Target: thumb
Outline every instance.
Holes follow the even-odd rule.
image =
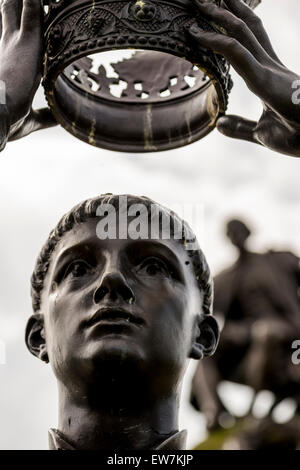
[[[248,120],[238,116],[232,115],[221,116],[217,122],[217,129],[224,135],[233,138],[249,141],[255,143],[260,143],[256,139],[254,133],[255,129],[257,125],[257,122]]]
[[[56,126],[58,123],[55,119],[49,108],[44,108],[37,110],[32,110],[32,108],[26,118],[18,123],[15,128],[11,128],[10,136],[9,137],[9,141],[17,140],[32,133],[41,129],[44,129]]]
[[[34,130],[43,129],[56,126],[58,123],[54,117],[50,109],[46,107],[47,108],[42,108],[38,110],[34,110],[33,113],[36,129]]]

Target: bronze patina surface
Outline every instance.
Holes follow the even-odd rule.
[[[66,214],[51,233],[38,258],[32,278],[32,295],[34,314],[29,319],[26,330],[26,343],[31,353],[43,361],[50,364],[57,379],[59,399],[59,416],[58,429],[50,432],[50,448],[57,449],[102,450],[130,450],[153,449],[176,450],[184,448],[186,433],[178,430],[178,417],[182,380],[190,358],[199,360],[214,353],[219,339],[218,325],[212,314],[212,282],[209,267],[192,231],[175,213],[147,198],[128,195],[119,196],[107,194],[82,202]],[[133,237],[131,228],[137,221],[141,222],[144,238]],[[99,225],[108,223],[109,228],[105,236],[100,236]],[[178,224],[188,229],[182,231],[182,237],[178,239]],[[107,211],[117,216],[108,222]],[[169,232],[163,220],[170,219]],[[194,245],[187,250],[190,240]],[[140,218],[142,211],[146,217]]]
[[[222,56],[208,50],[193,47],[193,40],[186,30],[195,22],[205,31],[217,31],[217,26],[202,16],[190,0],[157,1],[139,0],[130,2],[121,0],[84,0],[58,1],[44,0],[46,45],[44,77],[44,85],[48,102],[56,118],[66,130],[84,141],[96,146],[124,152],[144,152],[166,150],[186,145],[203,137],[214,128],[217,118],[225,112],[232,83],[229,73],[229,65]],[[109,78],[103,65],[94,67],[89,55],[115,49],[143,49],[131,58],[112,64],[116,78]],[[113,96],[110,86],[126,82],[126,87],[119,97]],[[253,8],[258,4],[258,0],[244,0]]]

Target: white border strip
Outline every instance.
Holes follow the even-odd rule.
[[[5,105],[6,103],[6,86],[4,81],[0,80],[0,105]]]

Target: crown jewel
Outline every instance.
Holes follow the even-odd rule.
[[[204,30],[213,31],[214,27],[205,19],[195,15],[195,9],[190,0],[43,0],[45,16],[45,35],[44,86],[48,102],[57,120],[73,135],[95,146],[126,152],[142,152],[164,150],[179,147],[200,139],[212,130],[219,115],[225,112],[232,83],[229,73],[229,66],[223,57],[193,45],[185,30],[196,21]],[[261,0],[243,0],[253,9]],[[122,56],[118,50],[124,50]],[[221,0],[214,0],[217,5]]]

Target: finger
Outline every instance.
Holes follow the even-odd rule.
[[[245,81],[250,89],[259,96],[261,95],[262,86],[265,82],[264,75],[264,68],[246,48],[239,43],[236,39],[217,33],[203,31],[197,26],[193,24],[188,31],[200,47],[204,47],[222,55],[226,58]]]
[[[270,62],[270,60],[268,55],[259,43],[253,33],[248,27],[246,23],[229,11],[210,3],[203,3],[203,0],[194,0],[197,7],[211,22],[212,26],[215,26],[220,32],[236,39],[255,56],[258,61]]]
[[[226,8],[227,10],[227,7],[223,0],[222,0],[220,5],[222,8]]]
[[[51,112],[49,108],[43,108],[39,110],[31,110],[29,114],[26,118],[21,127],[17,127],[19,128],[9,136],[9,141],[15,141],[36,131],[56,126],[58,124]]]
[[[56,126],[58,123],[54,117],[50,109],[48,108],[41,108],[41,109],[33,111],[36,128],[35,130],[48,128]]]
[[[10,34],[18,30],[19,30],[20,26],[22,10],[22,4],[23,4],[22,0],[2,0],[1,3],[2,25],[3,29],[3,34]]]
[[[42,19],[43,17],[42,4],[40,0],[23,0],[23,8],[21,26],[22,31],[31,31],[37,28],[42,28]]]
[[[225,4],[223,0],[221,0],[220,7],[221,7],[229,11],[229,9],[226,4]]]
[[[247,120],[238,116],[232,116],[224,116],[220,118],[217,122],[217,129],[224,135],[228,137],[249,141],[253,143],[259,143],[255,137],[255,129],[257,126],[257,122],[253,121]]]
[[[263,48],[272,59],[281,63],[274,50],[270,40],[261,20],[254,12],[250,7],[240,0],[222,0],[227,6],[234,14],[245,22]]]

